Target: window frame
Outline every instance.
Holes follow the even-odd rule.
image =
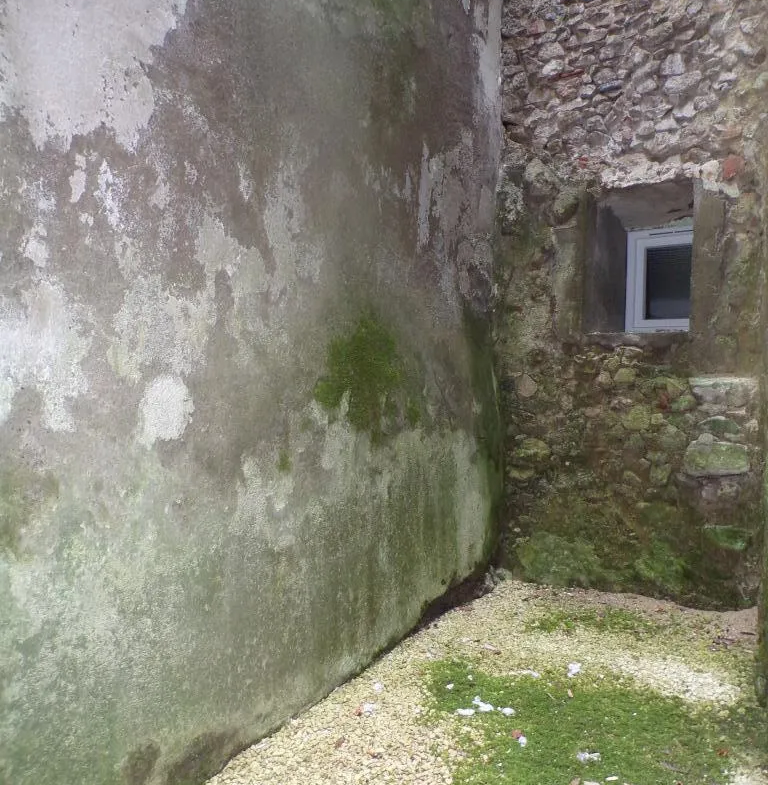
[[[654,332],[681,332],[690,330],[690,319],[644,319],[646,291],[646,267],[647,261],[646,252],[647,248],[693,246],[693,226],[671,227],[631,231],[627,233],[627,262],[625,332],[631,333]]]

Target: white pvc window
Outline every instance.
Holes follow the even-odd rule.
[[[683,228],[666,228],[628,232],[627,265],[626,316],[625,328],[627,332],[687,331],[689,327],[693,230],[689,227]]]

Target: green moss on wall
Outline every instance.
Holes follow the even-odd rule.
[[[424,4],[418,0],[371,0],[371,3],[374,8],[383,18],[388,26],[394,25],[405,26],[411,24],[416,14],[421,12]]]
[[[289,451],[285,448],[280,450],[278,457],[277,464],[278,471],[285,473],[289,473],[292,469],[292,463]]]
[[[365,316],[359,320],[351,334],[333,339],[328,348],[326,363],[328,372],[315,386],[314,397],[328,412],[339,408],[344,396],[348,394],[347,419],[356,429],[370,433],[374,440],[379,440],[383,432],[383,422],[385,415],[394,414],[395,405],[394,394],[403,384],[404,372],[394,336],[372,316]]]
[[[641,553],[632,565],[639,579],[652,586],[661,593],[675,595],[683,591],[686,586],[686,563],[684,558],[674,552],[667,543],[659,539],[654,539]]]
[[[518,546],[517,554],[527,579],[555,586],[575,586],[587,587],[604,585],[608,575],[592,544],[578,538],[569,539],[544,531],[537,531]]]
[[[737,567],[754,547],[754,534],[750,528],[749,510],[733,509],[734,525],[726,531],[719,527],[708,527],[705,519],[692,508],[675,501],[635,502],[643,487],[639,479],[631,486],[625,477],[619,488],[605,486],[597,475],[583,471],[570,475],[555,475],[551,484],[516,522],[521,533],[508,543],[505,563],[525,579],[557,585],[589,586],[609,590],[635,591],[655,596],[676,598],[690,604],[708,607],[742,607],[746,599],[733,580]]]
[[[762,462],[750,423],[753,405],[717,417],[695,397],[690,378],[673,363],[672,351],[621,345],[615,349],[588,344],[559,355],[543,349],[499,357],[507,381],[502,386],[507,435],[508,484],[505,499],[508,527],[503,536],[503,562],[523,577],[541,581],[555,541],[533,538],[538,531],[559,537],[557,552],[574,551],[573,582],[608,589],[643,592],[706,607],[743,607],[755,598],[756,516],[756,478]],[[560,582],[569,572],[561,565],[556,571]],[[589,545],[597,561],[584,557]],[[518,363],[514,376],[508,370],[513,360]]]

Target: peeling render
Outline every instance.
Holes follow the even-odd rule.
[[[204,291],[197,294],[194,300],[176,296],[162,286],[162,277],[156,275],[137,279],[126,293],[124,303],[112,321],[117,336],[109,351],[108,357],[113,370],[119,375],[138,381],[144,368],[161,367],[179,374],[188,374],[204,360],[209,332],[215,320],[214,296],[212,279]]]
[[[167,441],[181,438],[194,412],[194,405],[189,391],[181,378],[167,375],[155,378],[147,387],[140,403],[139,424],[139,441],[146,447],[151,447],[157,439]]]
[[[54,431],[73,431],[75,424],[70,410],[69,401],[88,391],[88,383],[82,371],[81,362],[87,355],[91,341],[83,334],[82,317],[70,303],[61,287],[43,280],[37,285],[21,293],[20,302],[4,296],[0,301],[0,330],[3,339],[0,343],[0,424],[10,416],[15,395],[24,387],[33,387],[42,397],[44,426]]]
[[[36,146],[40,149],[50,142],[66,151],[74,135],[86,135],[103,124],[112,129],[120,143],[128,148],[135,148],[141,131],[146,128],[154,108],[154,96],[151,83],[141,65],[152,60],[152,46],[160,45],[186,9],[186,0],[132,0],[115,5],[102,5],[83,0],[63,4],[37,0],[3,0],[3,26],[0,32],[0,50],[10,54],[2,60],[1,72],[0,105],[5,117],[18,108],[26,119]]]
[[[499,0],[416,5],[397,2],[201,0],[194,2],[0,0],[0,175],[0,663],[0,781],[21,785],[183,785],[202,782],[233,754],[336,686],[415,625],[424,606],[487,559],[498,474],[493,376],[475,326],[487,325],[497,149]],[[353,364],[329,361],[361,323],[380,326]],[[316,390],[333,369],[334,395],[321,407]],[[382,366],[386,402],[377,401]]]

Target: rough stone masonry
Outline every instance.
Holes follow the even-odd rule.
[[[506,438],[507,480],[503,558],[521,575],[547,581],[638,590],[707,606],[739,606],[757,601],[764,564],[762,379],[765,367],[765,256],[766,114],[768,17],[763,3],[745,0],[526,2],[506,0],[503,17],[503,83],[504,163],[499,202],[500,244],[496,333]],[[684,220],[693,232],[689,331],[635,334],[625,329],[627,232]]]

